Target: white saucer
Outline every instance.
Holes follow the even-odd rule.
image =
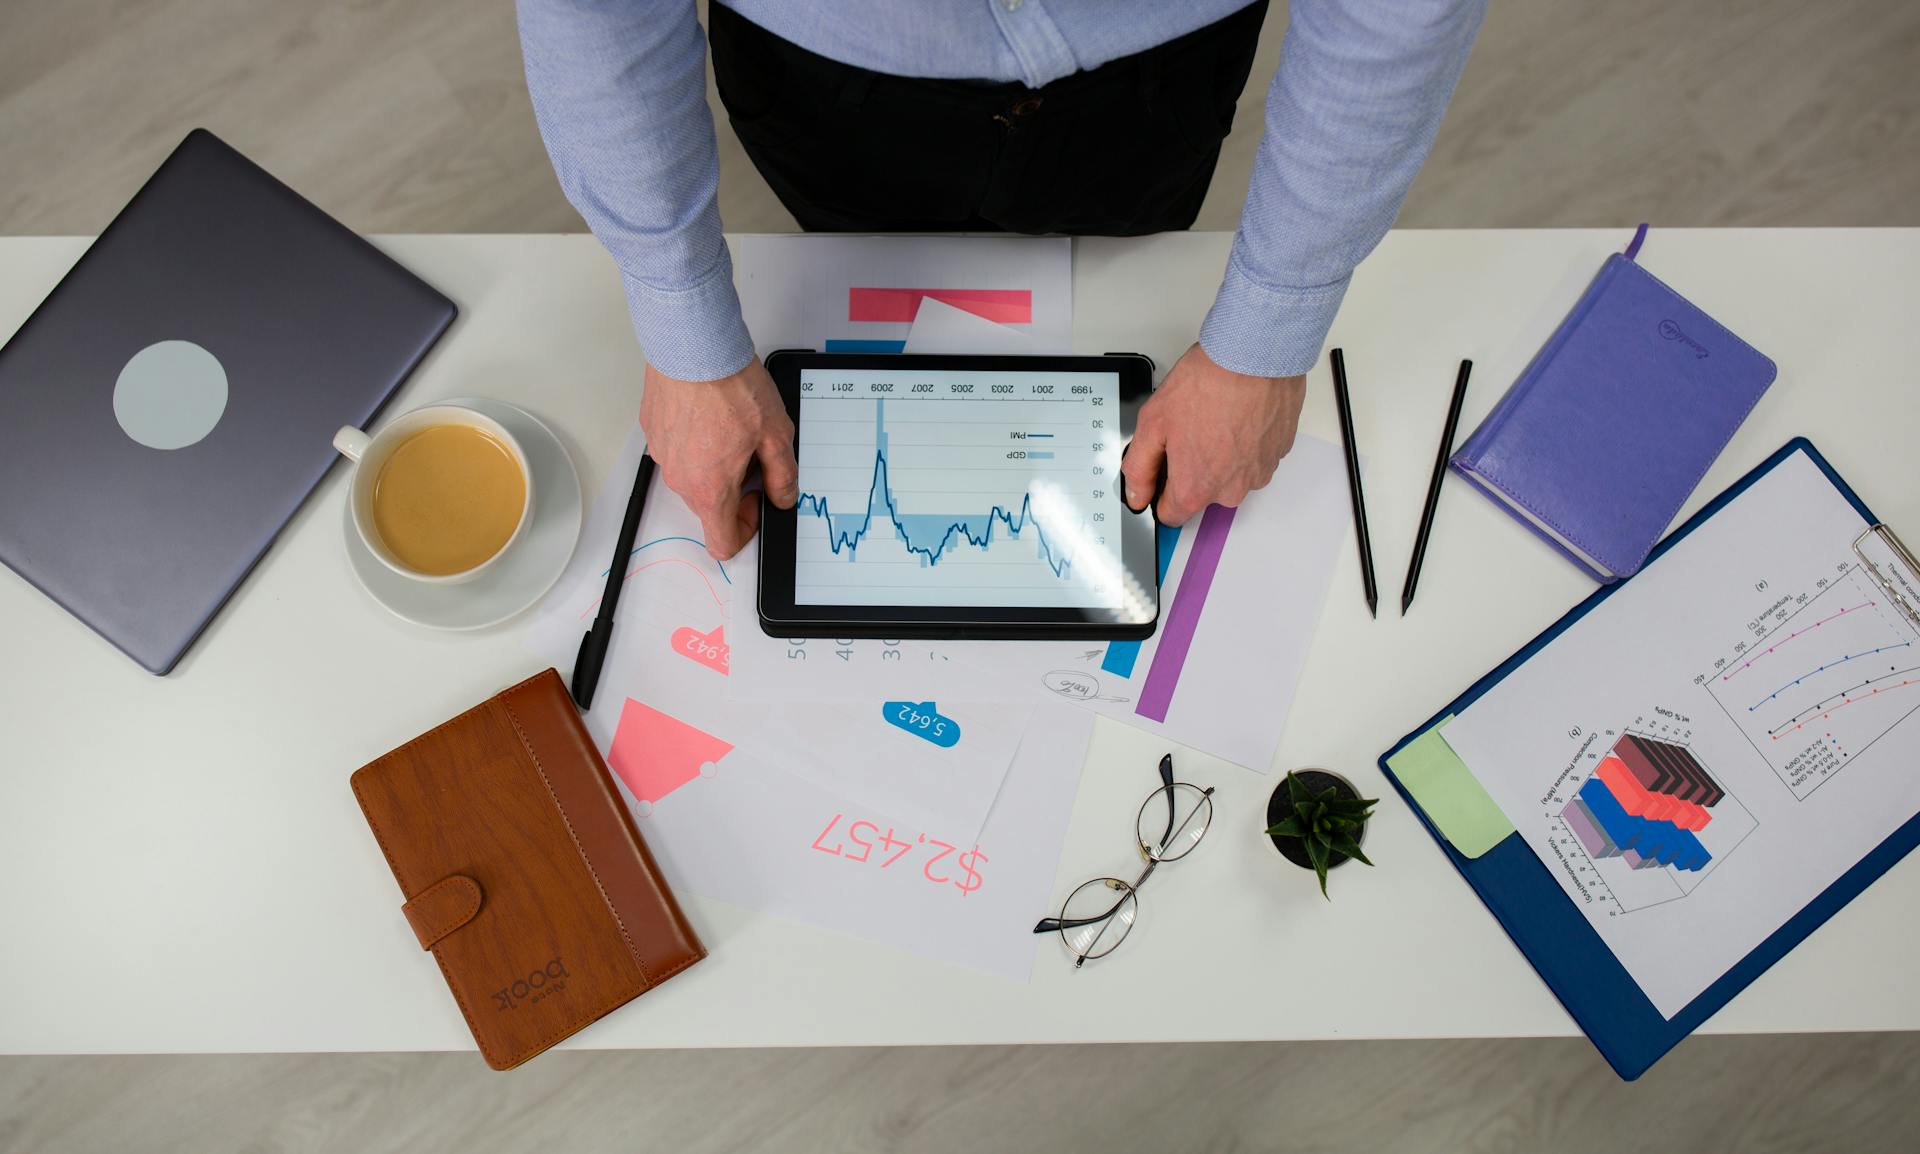
[[[344,519],[346,546],[350,565],[363,588],[380,604],[405,621],[429,628],[453,631],[477,630],[505,622],[535,603],[555,584],[570,560],[580,534],[584,504],[578,474],[562,443],[544,423],[521,409],[501,401],[477,398],[454,398],[446,402],[467,406],[500,422],[517,438],[529,459],[536,505],[525,537],[489,571],[471,581],[453,585],[429,585],[411,580],[390,570],[367,549],[353,526],[350,503]]]

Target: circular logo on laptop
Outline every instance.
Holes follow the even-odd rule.
[[[166,340],[149,345],[131,357],[118,376],[113,395],[113,408],[117,421],[129,438],[152,449],[171,450],[192,446],[212,432],[224,414],[228,398],[228,378],[219,360],[202,346],[185,340]]]

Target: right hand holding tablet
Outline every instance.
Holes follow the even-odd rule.
[[[735,375],[711,381],[685,381],[666,376],[647,364],[639,416],[650,451],[666,484],[684,500],[701,521],[709,555],[721,560],[732,558],[758,530],[759,497],[743,492],[749,466],[758,459],[768,497],[780,508],[792,507],[798,496],[798,477],[793,445],[795,429],[771,379],[757,357]]]

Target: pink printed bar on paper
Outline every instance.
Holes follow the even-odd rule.
[[[1032,324],[1032,291],[1028,290],[851,287],[849,291],[849,321],[912,323],[923,298],[931,298],[989,321],[1004,324]]]

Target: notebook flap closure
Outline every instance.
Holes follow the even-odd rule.
[[[402,909],[423,950],[429,950],[449,934],[471,921],[481,908],[482,892],[477,882],[467,876],[456,874],[440,880],[405,903]]]

